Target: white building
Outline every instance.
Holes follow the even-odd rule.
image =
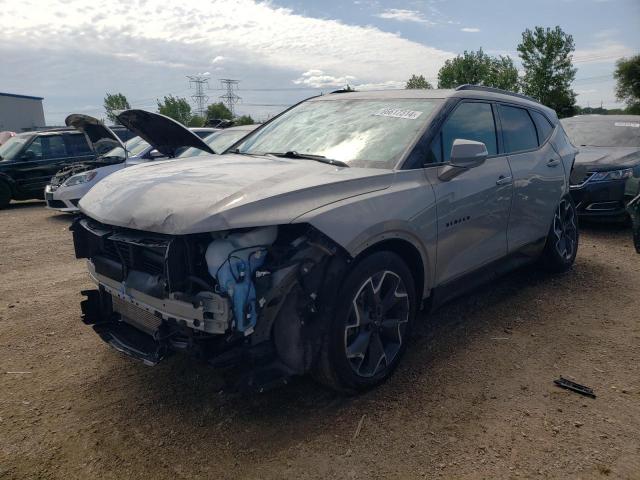
[[[44,98],[40,97],[6,93],[0,92],[0,131],[13,131],[18,133],[35,129],[45,127],[45,120],[42,102]]]

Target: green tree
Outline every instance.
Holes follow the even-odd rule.
[[[167,116],[185,125],[189,125],[192,117],[191,112],[191,107],[185,98],[176,97],[170,96],[165,96],[163,102],[157,99],[158,111],[159,113]]]
[[[491,58],[490,70],[485,85],[513,92],[520,92],[520,81],[518,75],[518,71],[513,62],[512,58],[508,56],[503,56]]]
[[[630,58],[623,58],[617,61],[614,76],[616,80],[616,95],[617,99],[626,103],[627,107],[627,113],[632,114],[640,114],[640,55],[636,55]]]
[[[464,51],[463,55],[459,55],[452,59],[448,59],[438,72],[438,88],[454,88],[460,85],[467,84],[487,86],[518,92],[519,88],[518,73],[511,58],[506,56],[493,57],[487,54],[481,48],[477,51]]]
[[[535,27],[533,31],[528,29],[522,33],[522,41],[517,47],[524,68],[523,87],[524,93],[534,98],[553,109],[562,117],[571,116],[575,111],[576,94],[571,88],[577,69],[573,67],[572,54],[575,49],[573,37],[565,32],[557,25],[554,29],[539,27]]]
[[[255,122],[253,118],[249,115],[243,115],[239,117],[237,117],[234,121],[234,125],[238,126],[243,125],[253,125]]]
[[[207,107],[206,116],[206,120],[222,119],[232,120],[232,112],[221,102],[211,104]]]
[[[413,74],[407,82],[406,81],[405,89],[433,89],[432,85],[427,81],[423,75],[417,75]]]
[[[205,123],[205,119],[202,117],[197,115],[193,115],[189,121],[188,124],[189,127],[203,127]]]
[[[107,93],[104,99],[104,108],[106,112],[107,118],[115,124],[119,123],[117,119],[117,114],[122,110],[126,110],[131,108],[125,96],[121,93],[117,93],[113,94]]]

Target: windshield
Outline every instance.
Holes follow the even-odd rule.
[[[12,160],[18,153],[27,142],[31,139],[33,135],[16,135],[7,140],[4,144],[0,145],[0,160]]]
[[[632,117],[623,120],[610,118],[599,118],[587,117],[581,118],[579,117],[561,120],[562,125],[574,145],[579,146],[620,147],[640,147],[640,117]]]
[[[243,129],[241,130],[225,130],[213,133],[206,137],[204,141],[215,153],[219,154],[223,152],[228,148],[250,132],[251,131]],[[210,155],[209,153],[194,147],[190,147],[178,157],[188,157],[204,155]]]
[[[401,156],[425,126],[430,115],[442,100],[430,99],[341,99],[332,100],[307,101],[286,112],[247,138],[238,148],[239,153],[258,154],[295,152],[299,154],[317,155],[346,163],[352,167],[378,168],[387,169],[394,168]]]
[[[149,144],[139,136],[137,136],[132,138],[125,142],[125,146],[128,152],[128,156],[136,156],[140,154],[149,147]],[[124,158],[124,153],[122,147],[119,146],[112,149],[103,155],[103,157],[120,157]]]

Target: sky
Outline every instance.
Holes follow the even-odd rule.
[[[578,69],[574,86],[580,106],[617,107],[612,74],[616,59],[640,53],[640,0],[388,0],[332,0],[314,1],[292,0],[135,0],[0,0],[0,92],[43,96],[47,125],[61,125],[68,113],[84,113],[104,118],[103,99],[106,92],[125,94],[132,107],[156,111],[156,100],[170,94],[190,99],[195,92],[186,76],[200,75],[207,79],[209,102],[218,101],[223,92],[220,78],[238,79],[236,112],[262,120],[305,98],[348,85],[361,89],[402,88],[411,74],[421,74],[436,85],[438,70],[447,58],[482,47],[490,55],[511,55],[519,66],[516,47],[525,28],[559,26],[575,39],[574,64]]]

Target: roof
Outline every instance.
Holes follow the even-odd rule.
[[[640,122],[640,115],[609,115],[591,114],[586,115],[580,115],[562,119],[563,123],[567,122],[572,123],[576,122],[585,123],[597,123],[605,121],[622,122]]]
[[[26,99],[35,100],[40,100],[40,101],[44,99],[44,97],[31,96],[27,95],[16,94],[0,92],[0,96],[4,96],[9,97]]]
[[[241,125],[229,127],[224,129],[223,131],[251,131],[255,129],[259,126],[261,126],[258,124],[252,124],[248,125]]]
[[[394,89],[373,91],[356,91],[335,93],[313,97],[308,101],[329,101],[348,98],[351,99],[386,99],[390,100],[397,99],[434,99],[465,98],[492,101],[498,101],[518,104],[526,107],[533,108],[544,111],[554,124],[557,120],[557,115],[555,111],[534,100],[521,95],[516,95],[509,92],[502,92],[496,89],[480,88],[466,88],[461,90],[447,89]]]
[[[217,131],[221,129],[218,128],[206,127],[190,127],[189,130],[193,132],[208,132],[212,133]]]
[[[61,128],[55,128],[43,130],[36,130],[24,132],[17,134],[23,136],[42,136],[53,135],[63,133],[72,134],[76,134],[81,135],[81,132],[73,128],[68,128],[65,127]]]

